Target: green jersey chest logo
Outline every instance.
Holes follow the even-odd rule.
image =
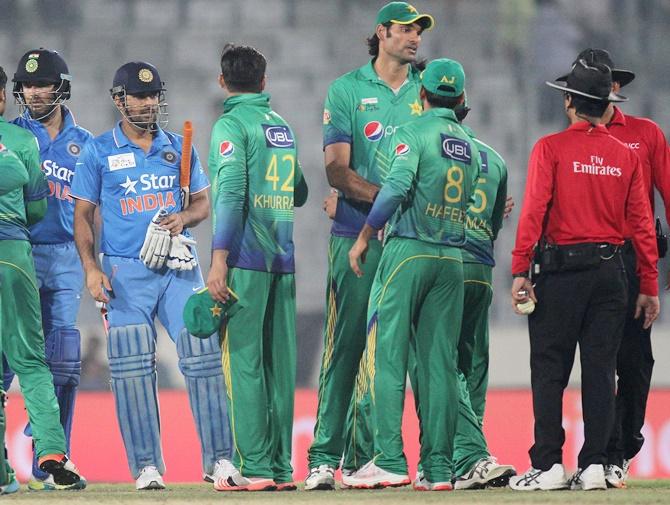
[[[375,111],[379,110],[378,103],[378,97],[369,97],[367,98],[362,98],[360,104],[358,108],[360,112],[368,112]]]

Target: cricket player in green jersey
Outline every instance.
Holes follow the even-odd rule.
[[[222,331],[223,364],[228,396],[228,410],[233,438],[233,468],[213,485],[218,490],[295,490],[296,486],[292,478],[291,457],[296,361],[294,256],[293,231],[294,206],[302,206],[307,198],[307,186],[298,161],[296,144],[292,128],[270,108],[269,95],[264,94],[266,59],[252,47],[227,45],[222,53],[220,84],[230,95],[224,104],[224,113],[213,127],[209,163],[212,175],[213,217],[212,264],[207,283],[212,298],[225,303],[229,295],[228,285],[237,293],[242,308],[229,317]]]
[[[374,458],[348,478],[348,484],[357,488],[372,488],[410,484],[403,448],[401,430],[409,352],[412,342],[415,349],[422,432],[420,458],[427,490],[452,490],[452,457],[459,403],[457,352],[463,309],[463,273],[461,249],[465,242],[465,226],[467,209],[480,169],[478,148],[458,123],[453,109],[464,100],[465,74],[460,63],[445,58],[430,62],[422,75],[421,96],[425,112],[422,117],[399,128],[396,136],[390,171],[359,235],[349,254],[350,266],[357,276],[363,275],[358,260],[365,261],[370,238],[388,222],[387,239],[374,280],[369,302],[365,361],[370,390],[372,420],[374,437]]]
[[[47,181],[40,169],[38,145],[34,136],[22,128],[8,123],[2,118],[6,105],[6,73],[0,68],[0,150],[14,152],[3,156],[3,171],[12,172],[2,183],[0,189],[0,350],[4,351],[9,364],[18,376],[31,427],[40,469],[53,475],[56,489],[82,489],[86,483],[80,476],[75,466],[65,455],[65,437],[60,421],[60,414],[51,374],[46,363],[39,297],[29,237],[28,227],[41,219],[46,211]]]
[[[454,440],[454,476],[452,480],[455,489],[471,489],[506,486],[510,476],[516,473],[513,466],[500,464],[490,455],[482,427],[482,418],[473,409],[466,379],[461,366],[472,376],[471,365],[464,366],[473,361],[474,331],[482,326],[473,324],[473,317],[479,322],[482,316],[480,306],[484,303],[487,310],[490,303],[492,289],[490,271],[488,276],[481,275],[480,263],[472,263],[474,254],[481,258],[481,249],[490,250],[492,262],[492,245],[493,237],[489,238],[490,249],[480,243],[479,234],[472,233],[482,225],[482,215],[488,210],[496,215],[496,232],[501,227],[503,214],[513,203],[506,201],[506,168],[501,157],[488,146],[475,138],[472,130],[461,124],[463,129],[479,147],[481,171],[466,216],[466,241],[462,248],[464,280],[464,303],[461,333],[458,345],[459,350],[459,399],[457,429]],[[421,422],[421,404],[419,392],[415,342],[411,344],[409,358],[409,373],[414,393],[415,405]],[[430,490],[430,486],[420,464],[413,487],[418,490]],[[463,102],[453,109],[460,124],[468,112],[467,97]],[[485,357],[476,358],[477,363],[486,359],[486,371],[488,371],[488,340],[486,340]],[[485,309],[484,322],[488,328],[488,311]],[[465,359],[460,353],[462,347],[469,358]],[[476,350],[484,352],[480,343]],[[489,163],[497,163],[489,170]]]
[[[502,225],[507,199],[507,169],[503,158],[492,148],[477,138],[471,129],[462,125],[465,132],[469,134],[479,149],[481,170],[466,217],[466,242],[462,250],[464,278],[464,306],[461,333],[458,348],[459,384],[462,396],[454,450],[454,489],[471,489],[506,485],[509,478],[517,473],[513,466],[499,464],[490,454],[482,431],[485,400],[488,381],[489,347],[488,312],[493,293],[492,270],[495,264],[493,253],[493,244]]]
[[[17,190],[22,191],[23,186],[28,183],[29,179],[28,173],[24,165],[17,156],[0,143],[0,207],[4,196]],[[13,493],[19,490],[19,485],[14,471],[9,464],[5,444],[6,423],[5,406],[7,397],[5,392],[0,386],[0,442],[2,442],[2,447],[0,447],[0,495]],[[2,349],[2,336],[0,333],[0,352]],[[2,363],[0,363],[0,370],[2,367]]]
[[[343,472],[345,476],[369,460],[371,449],[369,435],[365,435],[366,415],[358,412],[358,402],[366,391],[359,386],[352,401],[357,372],[365,344],[367,304],[374,275],[381,253],[381,244],[376,240],[371,241],[364,269],[368,275],[358,278],[350,271],[347,255],[364,223],[379,188],[390,167],[389,147],[398,126],[421,116],[422,108],[419,92],[420,86],[419,72],[414,66],[423,31],[433,28],[434,19],[404,2],[391,2],[380,9],[377,15],[375,33],[368,39],[369,51],[373,59],[363,66],[336,79],[329,88],[323,115],[323,130],[326,173],[330,185],[339,191],[328,251],[328,273],[326,291],[326,321],[324,329],[324,348],[319,379],[318,408],[313,442],[309,451],[309,474],[305,482],[305,490],[334,489],[334,474],[344,453]]]

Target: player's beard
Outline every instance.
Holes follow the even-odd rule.
[[[24,105],[32,119],[39,121],[43,121],[47,119],[55,112],[56,108],[60,105],[59,96],[55,91],[38,97],[31,97],[30,101],[26,101]]]
[[[133,107],[126,106],[124,107],[125,115],[131,125],[140,130],[149,131],[155,131],[157,127],[158,114],[159,110],[159,104]]]

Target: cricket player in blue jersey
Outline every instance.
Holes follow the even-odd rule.
[[[209,216],[208,181],[195,150],[191,149],[190,180],[190,205],[185,209],[180,198],[180,166],[183,137],[162,129],[167,111],[164,86],[155,67],[147,62],[130,62],[120,67],[115,74],[110,94],[122,117],[115,128],[90,141],[83,150],[77,165],[72,191],[75,202],[75,238],[85,273],[87,286],[94,299],[107,304],[109,325],[108,354],[117,415],[130,469],[136,481],[136,489],[165,489],[162,476],[165,471],[161,446],[158,402],[157,398],[154,317],[158,317],[177,347],[180,369],[185,376],[190,402],[201,444],[204,479],[212,483],[230,469],[231,443],[218,336],[198,340],[187,332],[183,319],[183,308],[190,295],[204,286],[192,239],[186,230],[199,224]],[[100,268],[94,254],[94,210],[100,208],[102,224],[101,250],[104,255]]]
[[[60,418],[66,438],[67,451],[69,455],[75,399],[81,369],[80,346],[80,332],[75,328],[83,281],[83,273],[74,242],[73,231],[74,202],[69,193],[76,162],[85,143],[92,137],[91,133],[77,124],[71,112],[63,103],[71,95],[71,79],[66,62],[56,51],[41,48],[27,51],[20,60],[13,80],[14,84],[13,93],[20,108],[20,116],[13,123],[31,132],[38,139],[41,167],[48,180],[47,213],[43,219],[30,227],[30,238],[38,283],[47,363],[51,371],[60,410]],[[55,490],[56,486],[51,475],[39,469],[37,458],[33,456],[32,475],[27,486],[32,490]],[[4,388],[8,389],[14,377],[14,373],[5,361],[4,368]],[[32,431],[28,425],[25,432],[30,435]]]

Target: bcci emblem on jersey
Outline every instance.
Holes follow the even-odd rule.
[[[75,157],[78,157],[81,152],[81,147],[77,144],[73,142],[72,142],[67,145],[67,149],[68,153]]]
[[[471,145],[466,141],[459,138],[449,136],[444,134],[440,134],[442,143],[442,157],[462,162],[469,165],[471,164]]]

